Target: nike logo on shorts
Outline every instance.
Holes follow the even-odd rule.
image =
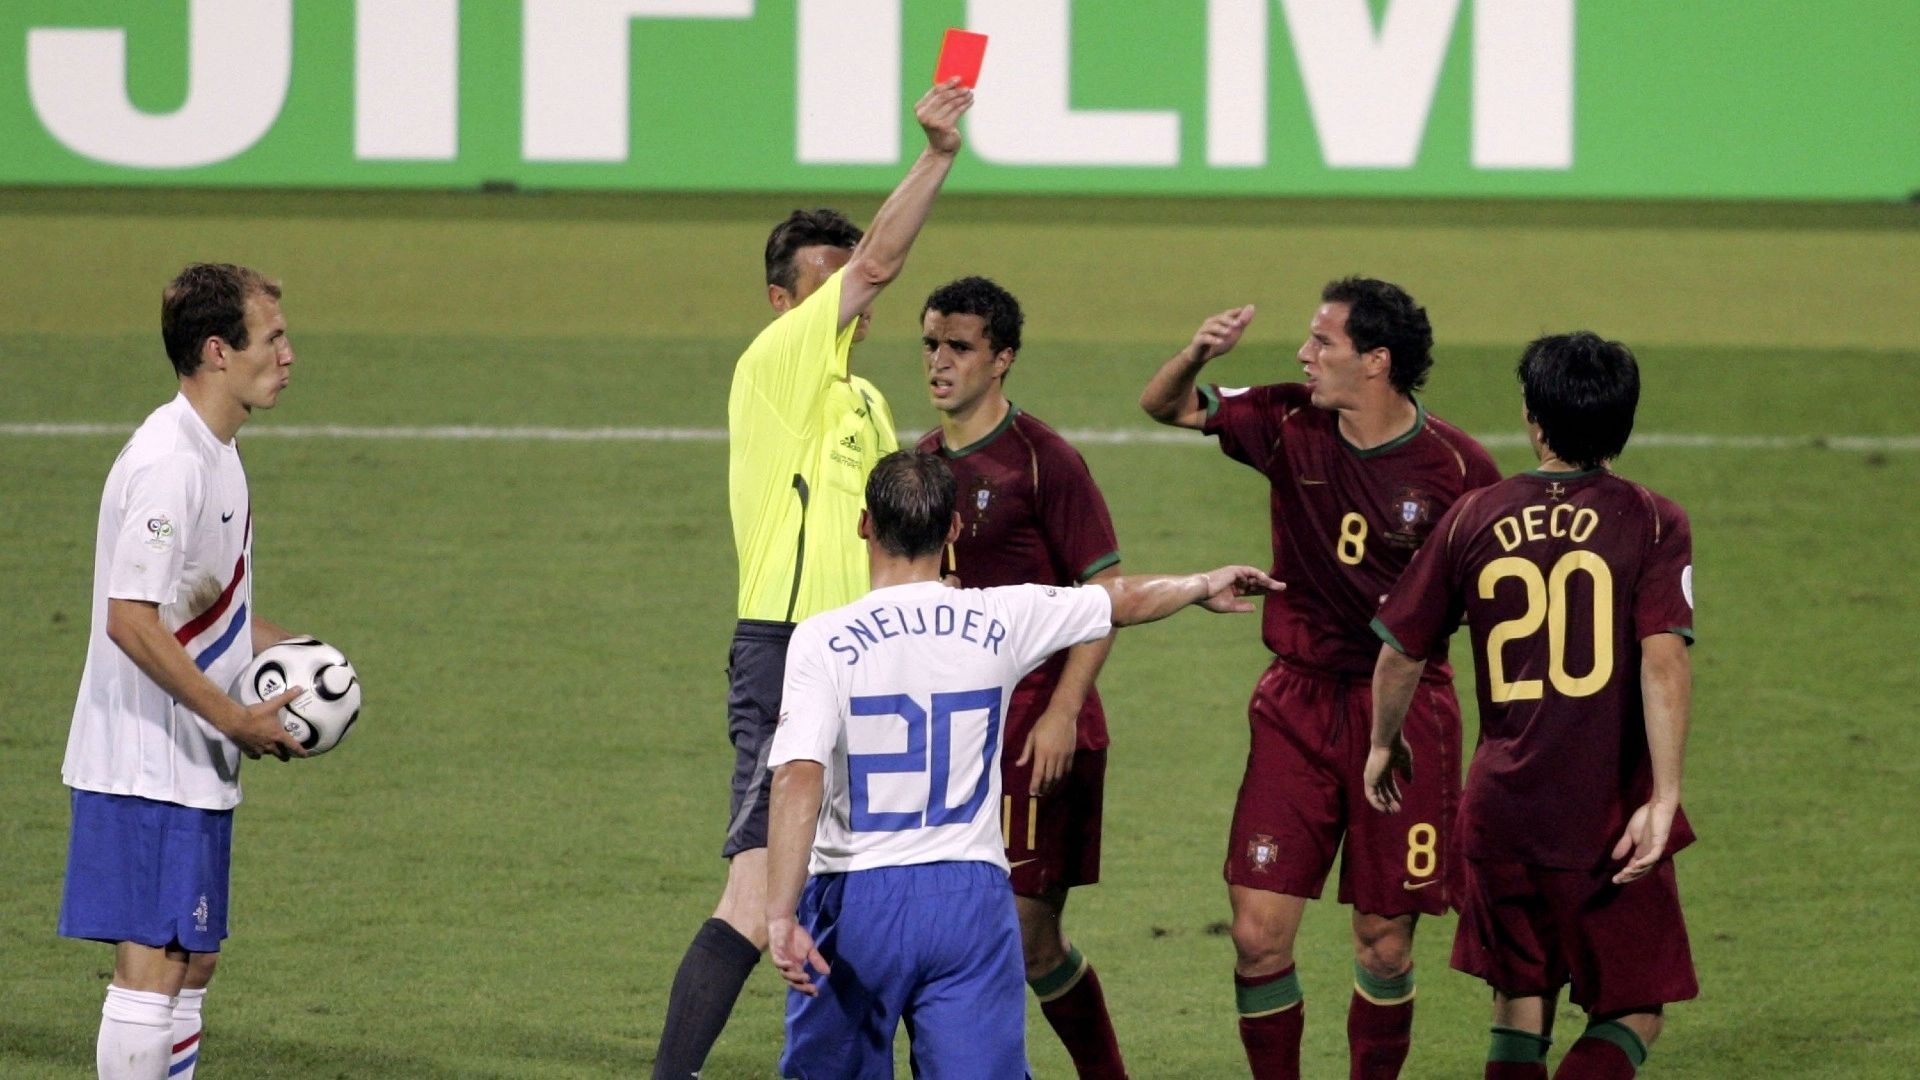
[[[1403,890],[1408,891],[1416,891],[1428,887],[1437,883],[1438,879],[1431,879],[1417,883],[1410,881],[1403,881]]]

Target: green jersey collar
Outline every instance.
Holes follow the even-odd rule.
[[[989,433],[966,447],[956,450],[946,445],[943,435],[942,444],[942,451],[950,460],[963,457],[985,448],[999,437],[1009,428],[1020,413],[1019,407],[1009,401],[1006,415]]]

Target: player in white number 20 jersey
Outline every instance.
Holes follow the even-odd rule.
[[[1076,588],[1027,585],[982,590],[951,588],[940,580],[940,555],[959,529],[952,472],[937,455],[908,451],[882,458],[870,475],[859,533],[867,541],[873,590],[861,601],[808,618],[796,629],[789,648],[780,719],[768,765],[775,768],[769,841],[768,910],[772,959],[791,985],[782,1077],[891,1076],[893,1032],[903,1018],[910,1026],[916,1075],[1017,1077],[1026,1074],[1024,969],[1001,832],[999,746],[1008,697],[1018,680],[1060,649],[1107,636],[1113,626],[1154,621],[1196,602],[1214,611],[1252,611],[1242,595],[1281,587],[1254,567],[1236,566],[1185,576],[1129,576]]]

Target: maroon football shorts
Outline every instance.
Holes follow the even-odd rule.
[[[1363,779],[1371,732],[1371,692],[1367,682],[1307,672],[1276,659],[1258,682],[1248,709],[1251,733],[1248,761],[1234,812],[1224,873],[1229,884],[1317,899],[1344,838],[1338,899],[1364,913],[1392,917],[1412,913],[1443,914],[1452,900],[1450,840],[1458,799],[1461,736],[1459,706],[1450,684],[1422,680],[1415,691],[1404,729],[1414,760],[1413,780],[1399,779],[1403,808],[1392,816],[1375,811],[1365,798]]]
[[[1017,691],[1013,694],[1002,757],[1002,823],[1013,892],[1019,896],[1040,897],[1058,889],[1095,884],[1099,881],[1106,750],[1077,749],[1070,771],[1046,796],[1030,797],[1031,765],[1016,767],[1032,723],[1038,718],[1033,694]]]
[[[1480,978],[1507,996],[1538,996],[1552,993],[1571,983],[1570,999],[1590,1014],[1603,1016],[1695,998],[1698,988],[1680,904],[1673,860],[1665,858],[1647,876],[1622,886],[1611,884],[1612,869],[1593,871],[1551,869],[1514,862],[1461,859],[1460,918],[1451,959],[1453,968]]]

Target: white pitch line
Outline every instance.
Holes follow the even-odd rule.
[[[560,428],[556,427],[430,426],[263,425],[247,430],[248,438],[429,441],[662,442],[718,443],[727,440],[724,428],[641,427]],[[1749,435],[1650,432],[1633,435],[1629,445],[1632,449],[1779,450],[1825,449],[1859,453],[1920,451],[1920,436],[1782,435]],[[1204,446],[1212,443],[1197,433],[1178,430],[1130,429],[1111,430],[1071,429],[1061,432],[1072,443],[1112,445],[1157,444]],[[0,437],[123,437],[133,429],[125,425],[88,423],[0,423]],[[1490,449],[1526,447],[1528,437],[1516,431],[1475,436]]]

